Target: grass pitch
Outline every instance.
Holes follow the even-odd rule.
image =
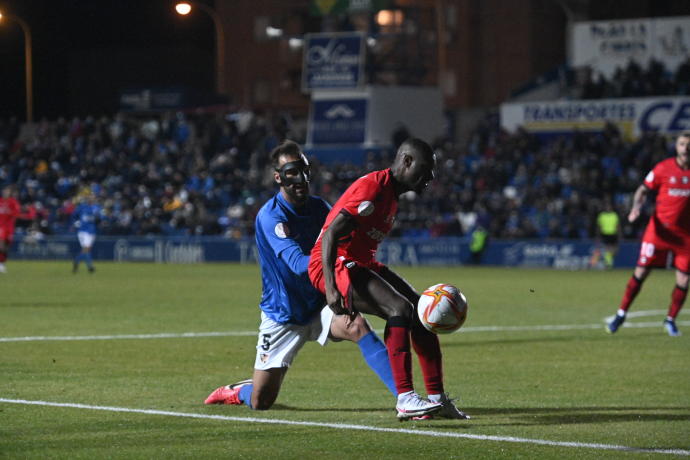
[[[640,316],[628,320],[639,327],[625,327],[612,337],[604,333],[604,318],[614,313],[630,271],[588,272],[487,268],[398,268],[419,289],[442,281],[458,285],[470,302],[469,317],[461,332],[442,337],[447,392],[460,397],[459,406],[474,417],[468,421],[397,422],[393,398],[365,365],[356,346],[349,343],[307,344],[290,370],[276,406],[268,412],[253,412],[244,407],[202,405],[203,400],[215,387],[251,376],[259,315],[260,277],[257,266],[225,264],[185,265],[97,263],[97,273],[71,275],[69,262],[9,262],[9,273],[0,277],[0,458],[284,458],[317,459],[396,458],[671,458],[690,454],[690,313],[681,311],[680,324],[685,336],[670,339],[661,328],[674,280],[672,271],[656,271],[647,281],[633,308]],[[416,387],[423,393],[421,374],[415,366]],[[384,324],[376,318],[372,323],[379,330]],[[189,334],[217,332],[235,335]]]

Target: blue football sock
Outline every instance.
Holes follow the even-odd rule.
[[[369,366],[378,376],[388,388],[394,396],[398,396],[390,364],[387,350],[384,344],[374,332],[370,331],[369,333],[360,339],[357,343],[364,358]]]
[[[239,393],[239,398],[244,404],[253,409],[252,405],[251,404],[251,397],[253,389],[253,384],[248,384],[241,387]]]
[[[91,253],[86,253],[84,256],[86,264],[89,269],[93,268],[93,261]]]

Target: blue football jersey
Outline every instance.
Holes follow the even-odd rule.
[[[99,205],[95,204],[82,203],[77,206],[73,215],[77,231],[90,233],[92,234],[96,234],[96,220],[100,217],[101,208]]]
[[[330,208],[327,202],[318,197],[310,196],[305,205],[297,210],[278,193],[261,208],[256,218],[256,240],[262,276],[263,291],[260,307],[265,314],[273,320],[280,323],[306,324],[325,306],[325,297],[313,287],[307,273],[310,252],[319,234]]]

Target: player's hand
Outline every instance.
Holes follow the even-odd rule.
[[[329,307],[336,315],[348,315],[349,317],[350,312],[345,308],[344,304],[344,300],[340,292],[336,289],[326,289],[326,301]]]
[[[632,208],[628,216],[628,220],[631,224],[632,223],[640,216],[640,210],[635,208]]]

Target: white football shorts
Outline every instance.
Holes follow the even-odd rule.
[[[335,313],[326,305],[321,311],[311,322],[305,325],[287,324],[281,324],[274,321],[262,312],[257,347],[257,352],[255,362],[255,370],[267,370],[273,368],[289,367],[299,351],[307,341],[315,341],[324,347],[327,343],[331,322]]]
[[[77,234],[80,246],[83,248],[88,248],[92,247],[96,237],[96,235],[92,233],[80,231]]]

